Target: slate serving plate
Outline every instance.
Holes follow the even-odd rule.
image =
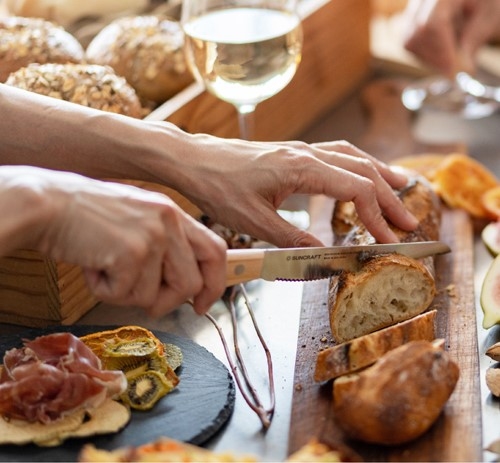
[[[44,448],[33,445],[18,446],[12,445],[0,446],[0,461],[76,461],[82,445],[91,442],[98,448],[110,450],[129,445],[135,446],[147,443],[162,437],[168,437],[182,441],[200,445],[212,437],[222,428],[233,412],[235,396],[235,388],[233,379],[227,368],[206,349],[188,339],[172,334],[152,330],[162,342],[176,344],[183,351],[183,364],[177,371],[181,381],[176,389],[159,401],[150,412],[132,411],[131,420],[123,430],[114,434],[67,440],[61,446]],[[0,354],[2,359],[6,350],[22,346],[22,339],[30,339],[53,332],[69,331],[78,336],[107,329],[113,329],[118,326],[101,326],[78,325],[74,326],[58,326],[45,329],[30,329],[14,335],[3,335],[0,340]]]

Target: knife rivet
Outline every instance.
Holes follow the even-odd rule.
[[[234,274],[237,275],[238,275],[242,274],[245,270],[245,266],[242,264],[238,264],[240,265],[235,266],[234,270]]]

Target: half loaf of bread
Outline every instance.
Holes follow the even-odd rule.
[[[350,438],[367,442],[385,445],[396,445],[405,443],[417,438],[429,429],[441,413],[455,387],[459,377],[459,368],[444,349],[442,339],[431,342],[425,341],[413,341],[396,348],[386,354],[373,365],[358,373],[344,376],[335,380],[333,386],[335,419],[340,427]]]
[[[436,288],[434,276],[434,262],[432,257],[420,260],[416,260],[399,254],[383,254],[369,257],[358,272],[345,272],[330,279],[328,298],[328,306],[332,335],[337,343],[342,343],[419,315],[429,308],[436,294]],[[428,182],[424,178],[413,179],[411,184],[399,193],[404,204],[419,220],[419,228],[409,233],[392,227],[402,242],[438,240],[441,214],[439,201]],[[332,220],[332,226],[335,238],[334,245],[374,244],[375,240],[369,233],[359,219],[352,203],[338,202],[335,207]]]

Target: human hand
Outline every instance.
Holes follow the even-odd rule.
[[[475,58],[478,48],[492,39],[500,37],[500,0],[410,0],[404,15],[405,20],[403,30],[405,31],[404,44],[405,48],[430,65],[434,67],[447,76],[452,77],[459,71],[474,73],[476,66]]]
[[[172,310],[191,298],[196,311],[204,314],[225,290],[225,241],[186,214],[166,196],[126,185],[101,182],[74,174],[21,166],[2,166],[0,170],[0,208],[4,225],[0,227],[0,249],[3,253],[20,246],[36,249],[56,260],[76,264],[82,267],[91,290],[98,299],[112,303],[142,306],[151,316],[158,317]],[[8,241],[5,228],[11,218],[19,217],[22,211],[29,215],[25,223]]]
[[[203,179],[182,190],[189,192],[191,200],[216,221],[233,229],[282,247],[322,246],[319,239],[306,231],[297,229],[279,216],[276,211],[287,197],[293,194],[322,194],[344,201],[353,201],[360,217],[374,237],[380,242],[395,242],[397,238],[387,225],[386,218],[401,229],[412,230],[417,226],[416,218],[409,213],[392,189],[404,187],[408,181],[407,177],[392,170],[386,165],[346,142],[333,142],[310,145],[300,142],[268,143],[246,142],[242,140],[231,140],[223,144],[205,136],[196,145],[210,155],[192,157],[197,159],[196,165],[190,167],[193,171],[192,177]]]

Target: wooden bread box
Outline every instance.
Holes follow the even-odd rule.
[[[271,99],[257,106],[255,125],[256,140],[282,140],[299,138],[302,132],[316,123],[344,98],[360,86],[370,73],[370,34],[371,0],[301,0],[300,11],[303,19],[304,37],[303,58],[296,75],[288,87]],[[61,324],[66,325],[74,323],[96,305],[97,301],[88,290],[81,269],[76,266],[55,262],[33,251],[22,250],[0,259],[0,322],[36,327]],[[191,133],[204,132],[227,138],[238,136],[237,117],[235,110],[230,104],[220,101],[203,90],[201,86],[195,83],[156,109],[147,118],[151,120],[166,120]],[[177,195],[181,206],[185,206],[183,198]],[[147,188],[144,182],[130,181]]]

